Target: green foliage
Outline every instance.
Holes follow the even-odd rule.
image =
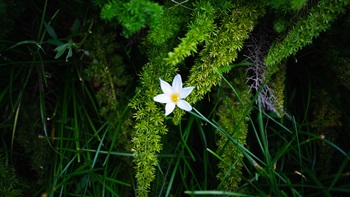
[[[330,105],[337,102],[331,101],[332,99],[337,101],[340,97],[340,95],[335,95],[331,98],[328,92],[324,89],[319,91],[320,97],[314,98],[315,106],[318,106],[313,109],[313,123],[312,127],[314,130],[315,134],[325,137],[332,142],[335,142],[340,133],[342,129],[342,125],[341,121],[342,111],[335,106]],[[328,146],[324,143],[320,142],[318,144],[320,148],[319,158],[320,164],[320,168],[324,169],[322,173],[323,176],[329,175],[329,172],[332,166],[332,160],[330,159],[335,152],[335,150]]]
[[[284,100],[285,90],[286,70],[286,62],[283,62],[279,67],[278,71],[274,75],[269,83],[270,83],[272,94],[273,94],[275,98],[273,101],[273,105],[275,106],[277,113],[280,117],[284,115]]]
[[[164,113],[156,105],[152,98],[160,92],[159,80],[158,77],[170,82],[177,70],[176,63],[164,65],[163,61],[168,53],[172,46],[165,43],[169,36],[170,35],[174,35],[178,30],[176,26],[183,22],[187,18],[181,16],[180,18],[171,20],[175,23],[173,27],[169,26],[161,30],[160,28],[167,25],[168,21],[164,21],[154,28],[152,28],[148,38],[148,46],[157,45],[148,51],[150,62],[143,67],[143,71],[141,74],[141,87],[137,88],[137,93],[130,106],[137,111],[134,116],[136,120],[135,131],[135,136],[132,141],[134,145],[133,150],[135,154],[136,176],[139,186],[137,189],[138,196],[148,196],[148,192],[151,184],[155,177],[155,166],[157,163],[157,159],[154,155],[162,150],[161,135],[166,134],[168,130],[164,123]],[[175,12],[168,10],[165,13],[165,17],[171,17],[173,12],[175,15],[177,11]],[[159,35],[157,34],[161,34],[160,39],[156,41],[152,41]],[[194,41],[195,46],[191,46],[190,50],[197,45],[198,41]],[[189,54],[187,52],[182,54],[179,57]],[[168,30],[167,35],[161,32]],[[187,36],[195,36],[197,35],[190,34]],[[197,10],[201,12],[204,10]]]
[[[22,157],[30,163],[26,164],[32,168],[27,170],[34,170],[37,181],[35,184],[42,186],[44,183],[46,178],[46,171],[49,167],[50,155],[50,147],[47,143],[46,139],[42,136],[46,134],[39,133],[41,125],[38,121],[40,118],[40,107],[38,102],[34,100],[28,100],[29,97],[26,93],[22,101],[22,105],[21,109],[22,113],[19,114],[19,120],[15,139],[18,145],[23,151],[24,155]]]
[[[140,186],[138,191],[140,196],[145,196],[151,182],[154,178],[154,167],[150,167],[156,164],[156,158],[152,155],[160,150],[159,134],[166,133],[165,127],[159,125],[163,125],[162,116],[156,108],[152,98],[156,95],[159,82],[152,76],[165,76],[161,79],[170,79],[163,73],[165,68],[166,74],[172,73],[168,71],[186,56],[190,55],[189,51],[195,51],[194,47],[198,44],[192,31],[199,33],[196,28],[200,29],[204,27],[212,26],[212,22],[216,17],[212,14],[210,15],[203,15],[204,18],[199,17],[200,15],[196,18],[185,38],[169,57],[178,57],[169,66],[165,67],[157,64],[156,60],[151,60],[152,64],[145,66],[141,76],[143,88],[140,92],[144,92],[142,98],[148,100],[135,99],[132,105],[137,111],[135,115],[136,119],[139,123],[136,123],[136,134],[133,142],[135,146],[134,149],[136,155],[135,159],[137,174],[136,176],[139,182]],[[217,84],[220,78],[216,69],[225,66],[234,60],[237,56],[237,50],[241,49],[244,41],[248,36],[249,32],[253,29],[255,22],[262,12],[257,11],[256,7],[247,6],[238,8],[232,11],[232,15],[224,19],[225,26],[216,33],[214,33],[208,38],[206,49],[199,54],[207,61],[201,60],[201,64],[196,64],[192,69],[190,80],[190,84],[195,86],[200,93],[192,94],[197,96],[197,101],[203,98],[204,94],[208,92],[213,85]],[[198,4],[198,11],[208,11],[213,9],[207,4]],[[179,122],[179,114],[175,114],[174,122]],[[207,37],[199,34],[200,41]],[[162,59],[162,54],[158,52],[158,59]],[[192,82],[191,79],[196,80],[196,84]],[[143,101],[145,107],[140,107]],[[256,11],[251,12],[252,8]],[[195,24],[200,27],[194,27]],[[202,87],[204,83],[206,88]],[[207,17],[211,17],[210,21]],[[203,71],[207,68],[207,72]],[[208,13],[215,13],[211,11]],[[220,57],[220,59],[215,58]]]
[[[216,26],[213,24],[215,19],[215,9],[207,2],[203,3],[196,5],[196,9],[193,18],[193,22],[191,22],[189,26],[189,30],[186,34],[184,38],[181,39],[181,43],[176,47],[175,47],[173,52],[168,52],[168,58],[165,59],[166,63],[171,65],[175,65],[184,60],[184,58],[189,56],[193,53],[197,53],[197,45],[203,41],[208,39],[210,34],[214,32]]]
[[[232,83],[234,87],[234,90],[227,88],[223,88],[223,96],[220,97],[220,104],[217,114],[220,126],[230,134],[232,138],[237,139],[238,144],[239,143],[245,146],[248,129],[248,117],[251,98],[250,92],[248,86],[245,84],[246,76],[243,69],[236,69],[236,71]],[[243,155],[242,150],[225,136],[220,132],[220,138],[217,142],[218,150],[222,159],[220,161],[218,165],[220,170],[217,176],[221,181],[218,187],[219,190],[234,191],[238,188],[242,179]],[[224,87],[228,85],[225,84]]]
[[[282,42],[275,42],[271,47],[267,56],[265,60],[265,64],[270,67],[269,75],[272,75],[277,69],[277,65],[284,59],[294,54],[301,49],[307,45],[312,43],[313,38],[318,37],[320,33],[328,29],[333,21],[342,13],[344,12],[344,7],[345,5],[343,1],[335,0],[322,0],[310,10],[310,14],[304,18],[297,22],[297,24],[289,31],[285,37]]]
[[[86,40],[85,48],[88,52],[89,64],[84,70],[85,75],[92,83],[92,85],[95,91],[95,95],[98,106],[99,115],[103,120],[110,121],[110,130],[108,138],[112,143],[113,141],[112,147],[117,149],[126,150],[131,150],[132,146],[131,139],[134,133],[133,130],[134,123],[132,119],[132,113],[126,108],[128,97],[127,93],[131,90],[133,84],[131,82],[132,77],[128,73],[127,67],[119,54],[122,50],[113,33],[109,32],[106,24],[102,24],[95,27],[91,36]],[[120,162],[124,163],[123,168],[132,168],[130,158],[126,158]],[[128,177],[128,173],[122,176]],[[114,139],[117,135],[119,140]]]
[[[331,67],[333,71],[337,74],[337,78],[344,86],[344,88],[350,89],[350,59],[348,55],[347,57],[346,53],[344,54],[340,54],[336,52],[333,51],[331,61]]]
[[[57,53],[55,57],[55,59],[60,58],[66,51],[67,49],[68,51],[66,57],[66,62],[68,62],[68,60],[71,56],[72,58],[72,49],[75,45],[72,40],[69,40],[69,42],[56,47],[54,50],[55,51],[57,51]]]
[[[278,12],[287,12],[301,9],[307,2],[307,0],[266,0],[265,3],[270,6]]]
[[[0,160],[0,194],[1,196],[12,197],[23,196],[21,187],[19,183],[19,179],[17,178],[15,169],[13,167],[6,165],[4,161],[5,160],[1,155]]]
[[[287,26],[287,22],[283,19],[279,19],[275,21],[273,25],[274,31],[279,34],[284,33],[282,32],[286,31]]]
[[[130,37],[136,32],[148,25],[152,28],[158,25],[160,19],[162,15],[163,11],[162,7],[155,3],[153,3],[147,0],[135,0],[124,3],[118,0],[114,0],[104,5],[101,11],[101,18],[108,21],[115,19],[123,26],[123,35],[126,37]]]
[[[185,21],[188,21],[189,16],[186,9],[179,7],[180,8],[172,9],[164,9],[164,12],[157,25],[153,26],[149,31],[147,37],[147,42],[151,45],[155,45],[160,46],[166,42],[168,41],[172,41],[177,33],[183,30],[182,26]]]
[[[135,97],[131,103],[131,107],[136,110],[134,117],[136,121],[135,126],[135,135],[132,141],[134,146],[133,150],[135,155],[136,173],[136,177],[139,185],[137,189],[138,196],[148,196],[148,192],[151,184],[155,177],[155,165],[158,163],[155,154],[160,152],[162,147],[161,140],[161,136],[167,133],[167,129],[164,123],[164,113],[156,105],[152,98],[160,92],[159,79],[153,76],[158,76],[164,80],[170,79],[170,74],[176,71],[175,67],[164,67],[162,64],[162,60],[165,56],[166,52],[160,50],[154,53],[158,54],[158,56],[151,60],[151,62],[144,66],[141,76],[141,82],[142,86],[138,89]]]
[[[203,99],[204,95],[210,92],[211,88],[219,83],[221,79],[218,73],[219,68],[226,66],[236,59],[238,55],[238,51],[242,49],[244,41],[249,37],[249,33],[253,30],[257,20],[264,12],[262,9],[255,5],[246,5],[248,6],[237,7],[233,9],[230,15],[225,17],[221,23],[224,24],[214,33],[209,37],[204,49],[200,53],[200,58],[191,69],[191,73],[187,85],[196,87],[193,93],[188,97],[188,101],[193,104]],[[174,122],[177,123],[180,121],[183,112],[175,110]]]
[[[35,1],[12,0],[0,1],[1,31],[5,39],[0,40],[0,105],[1,151],[11,165],[0,163],[1,174],[5,174],[6,186],[1,185],[0,190],[17,191],[15,195],[52,196],[179,196],[187,195],[250,196],[342,196],[350,193],[348,175],[350,158],[347,152],[349,135],[346,131],[350,124],[347,114],[349,107],[349,14],[343,16],[349,1],[333,0],[308,1],[304,0],[227,1],[217,0],[180,1],[120,0],[91,0],[92,4],[87,4],[82,1]],[[195,86],[195,90],[186,99],[193,107],[193,111],[185,112],[178,108],[168,117],[164,117],[164,105],[153,102],[153,97],[161,93],[159,78],[169,83],[176,74],[181,74],[185,86]],[[292,54],[297,61],[287,61]],[[100,17],[109,23],[100,22]]]
[[[123,94],[124,87],[130,82],[131,77],[126,74],[126,67],[122,60],[121,56],[116,53],[119,48],[118,43],[115,42],[115,35],[112,33],[106,32],[106,28],[102,25],[93,30],[93,33],[86,45],[86,49],[89,54],[88,58],[90,58],[91,62],[85,70],[85,72],[88,78],[93,81],[93,87],[97,90],[96,95],[97,100],[100,106],[99,110],[101,116],[107,118],[109,114],[114,114],[117,108],[119,102]]]
[[[345,89],[350,89],[350,51],[348,47],[350,43],[350,39],[348,35],[350,34],[350,17],[348,13],[335,23],[332,27],[343,27],[341,28],[335,28],[330,32],[326,34],[329,35],[328,39],[324,39],[320,47],[322,47],[325,52],[324,56],[326,57],[326,61],[329,66],[333,72],[335,72],[337,80],[341,83]]]
[[[139,183],[138,192],[138,196],[147,196],[150,185],[154,179],[155,173],[155,166],[157,163],[156,153],[160,152],[162,146],[161,141],[161,135],[166,134],[168,130],[164,122],[164,112],[158,108],[152,98],[161,92],[158,77],[166,81],[170,81],[177,71],[176,64],[168,64],[164,67],[164,60],[167,56],[170,49],[171,50],[172,46],[159,40],[157,46],[148,51],[148,55],[151,61],[143,67],[143,71],[141,75],[141,86],[137,91],[136,96],[131,103],[132,108],[136,110],[134,117],[136,118],[135,133],[133,140],[135,156],[136,172],[136,177]],[[148,47],[154,44],[150,38]],[[154,34],[156,29],[151,29],[151,35]],[[180,17],[179,22],[184,20],[187,18]],[[198,9],[199,12],[207,12],[202,10]],[[197,36],[195,35],[191,34],[187,36]],[[193,43],[197,44],[197,40]]]

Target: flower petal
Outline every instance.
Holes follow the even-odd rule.
[[[159,78],[160,82],[160,85],[163,92],[164,93],[168,95],[171,95],[172,93],[172,88],[169,83],[166,82]]]
[[[177,104],[178,107],[186,111],[191,111],[192,109],[191,105],[186,101],[184,100],[179,100]]]
[[[156,96],[152,99],[155,101],[161,103],[168,103],[172,102],[170,96],[166,94],[160,94]]]
[[[175,108],[176,105],[174,104],[176,103],[170,102],[166,104],[165,109],[165,116],[170,115],[168,114],[172,113]]]
[[[191,86],[193,87],[189,87],[183,88],[179,94],[179,98],[185,98],[192,92],[195,87]]]
[[[182,81],[181,76],[182,75],[178,74],[174,77],[172,84],[172,93],[179,93],[181,91],[182,87]]]

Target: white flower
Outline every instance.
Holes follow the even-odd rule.
[[[182,83],[181,75],[177,74],[174,78],[171,87],[169,83],[168,83],[160,79],[160,85],[163,92],[163,94],[156,95],[153,99],[154,101],[162,103],[166,103],[165,110],[165,114],[166,116],[170,114],[175,109],[175,105],[182,109],[186,111],[191,111],[192,109],[191,105],[186,101],[182,99],[186,98],[190,93],[191,93],[194,88],[195,87],[190,87],[182,88],[183,84]]]

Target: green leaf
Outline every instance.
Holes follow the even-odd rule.
[[[72,27],[72,34],[74,34],[78,33],[79,27],[80,29],[80,24],[81,24],[80,20],[76,19],[75,19],[73,24]]]
[[[68,49],[68,53],[66,57],[66,62],[68,62],[68,58],[71,57],[72,57],[72,49],[75,45],[75,43],[71,40],[68,41],[70,42],[63,44],[62,44],[55,48],[54,51],[57,51],[57,53],[55,57],[55,59],[57,59],[62,56],[64,52]]]
[[[33,40],[24,40],[26,41],[21,41],[11,46],[9,49],[11,49],[21,45],[29,44],[38,45],[38,42],[37,42]]]
[[[50,44],[57,46],[58,46],[65,44],[61,41],[57,39],[49,39],[46,41]]]
[[[67,56],[66,57],[66,62],[68,62],[68,58],[71,57],[72,57],[72,47],[69,47]]]
[[[48,33],[53,39],[57,39],[58,38],[57,35],[54,30],[49,23],[44,22],[44,24],[45,28]]]
[[[70,43],[66,43],[66,44],[61,45],[55,48],[54,51],[57,51],[57,53],[55,57],[55,59],[57,59],[62,56],[65,51],[68,47],[68,44]]]
[[[12,49],[18,46],[23,45],[29,44],[30,46],[30,44],[35,45],[41,50],[42,50],[43,53],[45,53],[44,49],[43,49],[39,43],[33,40],[24,40],[26,41],[21,41],[13,45],[6,50],[8,50]]]

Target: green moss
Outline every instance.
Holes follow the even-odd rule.
[[[4,160],[5,159],[0,156],[0,196],[13,197],[22,196],[22,189],[20,186],[19,181],[16,175],[15,169],[12,167],[5,164]]]
[[[92,31],[94,32],[90,38],[86,43],[85,49],[89,51],[90,62],[88,66],[84,71],[87,77],[92,81],[93,87],[96,91],[96,98],[99,105],[99,113],[102,118],[110,121],[111,130],[119,132],[117,142],[115,146],[121,149],[131,150],[131,137],[134,132],[132,128],[133,127],[132,114],[130,113],[123,114],[125,109],[125,105],[128,105],[123,101],[128,100],[125,94],[128,85],[133,78],[127,73],[126,66],[122,60],[122,56],[117,54],[121,51],[119,44],[115,41],[116,37],[114,33],[108,32],[108,28],[102,24]],[[111,133],[110,136],[113,137],[115,133]],[[120,129],[116,130],[117,126]]]
[[[85,70],[87,77],[92,80],[94,88],[97,90],[96,96],[98,102],[100,106],[100,114],[102,117],[106,117],[110,114],[116,111],[118,104],[123,93],[123,90],[127,84],[131,81],[131,77],[126,74],[125,65],[122,60],[122,56],[118,55],[119,46],[115,40],[115,34],[111,32],[107,33],[103,26],[99,26],[98,28],[93,30],[93,33],[90,39],[89,43],[86,44],[86,48],[89,52],[89,58],[91,59],[91,63],[89,65]]]
[[[342,124],[341,120],[342,116],[342,111],[333,105],[337,102],[335,101],[340,99],[340,94],[329,96],[330,92],[334,92],[334,90],[329,91],[322,89],[316,92],[320,93],[317,97],[313,97],[313,125],[312,123],[313,132],[321,137],[322,136],[331,142],[335,142],[340,133],[342,129]],[[335,150],[330,146],[322,141],[318,142],[319,150],[319,156],[318,167],[322,169],[322,175],[329,175],[330,169],[332,168],[333,162],[330,158],[334,157]]]
[[[41,131],[42,128],[39,121],[40,119],[39,103],[34,100],[32,100],[29,94],[24,94],[22,102],[21,113],[19,113],[18,124],[18,128],[17,126],[15,141],[18,147],[25,153],[17,158],[27,161],[27,163],[19,165],[22,167],[25,166],[30,169],[25,170],[30,172],[31,176],[26,178],[30,181],[36,180],[37,181],[30,183],[37,186],[41,186],[45,184],[47,174],[46,173],[50,166],[49,165],[51,157],[51,149],[46,139],[42,137],[44,135]]]
[[[287,62],[286,61],[282,63],[281,64],[278,70],[272,78],[270,82],[271,91],[273,94],[275,98],[275,99],[272,100],[277,112],[281,118],[284,114],[284,92],[285,88],[286,72],[286,66]]]
[[[349,57],[350,51],[345,49],[344,47],[336,47],[338,48],[329,50],[329,48],[328,48],[324,50],[328,49],[329,57],[327,62],[330,66],[331,70],[335,72],[337,79],[346,89],[350,89],[350,59]],[[345,39],[344,42],[346,42]]]

